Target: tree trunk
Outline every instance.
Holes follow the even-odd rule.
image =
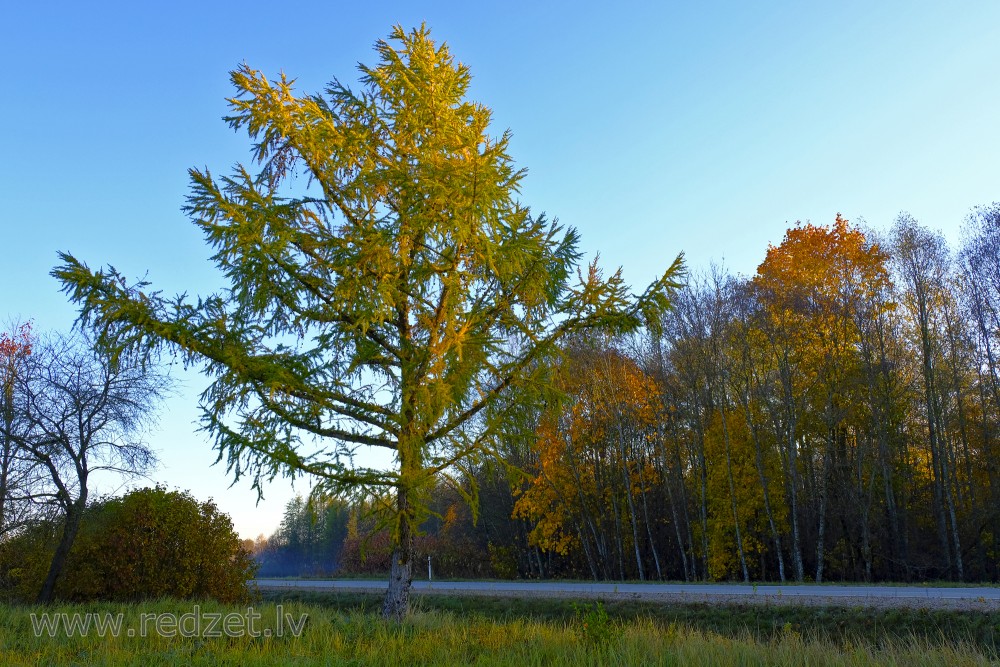
[[[588,542],[585,537],[583,530],[578,521],[576,524],[576,531],[581,544],[593,579],[596,581],[600,579],[598,570],[594,561]]]
[[[69,553],[77,535],[86,504],[87,496],[86,486],[84,486],[77,500],[67,506],[66,519],[61,538],[54,554],[46,577],[36,599],[37,604],[47,604],[53,602],[56,583],[64,568]]]
[[[683,529],[686,536],[686,544],[680,545],[690,557],[684,556],[682,560],[685,568],[685,581],[692,581],[697,580],[697,568],[695,550],[695,543],[692,525],[690,503],[684,478],[683,471],[685,467],[680,453],[680,437],[677,432],[675,419],[670,421],[674,446],[672,452],[674,457],[673,466],[668,468],[674,470],[679,496],[677,505],[681,508],[683,521]],[[673,498],[671,493],[671,503]]]
[[[755,393],[754,372],[748,348],[745,344],[741,351],[742,364],[740,377],[741,383],[736,393],[744,415],[746,425],[754,446],[755,456],[755,464],[762,490],[763,502],[771,536],[774,546],[778,565],[779,579],[783,584],[786,580],[785,566],[781,538],[776,524],[769,491],[769,478],[766,472],[758,426],[752,417],[751,396]]]
[[[624,487],[624,491],[630,516],[630,525],[632,533],[634,554],[638,573],[640,581],[646,581],[645,569],[642,557],[638,525],[638,517],[632,493],[632,484],[628,469],[624,430],[621,423],[621,414],[616,420],[619,439],[619,454]],[[641,460],[637,463],[641,467]]]
[[[382,611],[383,618],[394,621],[398,623],[405,619],[409,612],[409,596],[412,580],[413,548],[413,527],[411,523],[411,512],[409,492],[405,486],[401,486],[398,491],[397,501],[399,514],[399,521],[397,538],[393,553],[388,588],[384,599]]]
[[[750,416],[749,399],[744,404],[747,424],[755,447],[755,461],[759,479],[762,487],[764,506],[776,554],[780,581],[784,583],[786,579],[785,566],[781,540],[776,524],[770,498],[769,485],[769,479],[766,473],[763,458],[763,454],[757,429]]]
[[[643,461],[639,461],[639,471],[644,523],[647,537],[654,563],[658,581],[663,579],[661,564],[651,525],[646,490],[646,482],[643,470]]]
[[[802,555],[798,513],[798,493],[797,446],[794,440],[793,431],[790,430],[788,440],[788,469],[790,474],[787,480],[789,491],[790,505],[789,509],[792,532],[792,554],[796,580],[800,583],[804,581],[804,565]]]
[[[749,584],[749,576],[739,519],[732,466],[731,444],[725,410],[724,402],[720,410],[724,439],[727,473],[730,496],[731,511],[733,516],[738,555],[741,567],[744,582]]]
[[[687,546],[682,536],[682,528],[674,497],[670,475],[670,465],[664,441],[665,437],[662,430],[662,418],[658,428],[659,433],[658,440],[662,461],[663,485],[667,493],[668,504],[670,509],[679,553],[682,565],[685,583],[691,581],[687,555]]]
[[[984,450],[991,508],[1000,508],[1000,481],[997,474],[997,457],[994,452],[994,430],[987,416],[989,407],[988,390],[994,406],[1000,405],[1000,378],[997,371],[998,367],[997,357],[993,350],[992,339],[993,331],[998,330],[996,316],[989,317],[986,313],[985,297],[977,293],[974,303],[974,315],[980,338],[981,356],[985,362],[985,369],[978,363],[978,370],[980,393],[980,404],[982,408],[981,436]],[[1000,513],[994,509],[990,514],[993,552],[1000,550]],[[989,576],[995,580],[998,574],[997,563],[994,559],[991,564],[992,572]]]
[[[817,556],[815,582],[818,584],[823,582],[823,576],[825,557],[825,538],[826,528],[828,492],[827,483],[827,470],[830,464],[830,458],[828,453],[824,455],[824,468],[821,474],[819,485],[819,502],[820,500],[817,534],[816,555]]]
[[[964,569],[961,543],[959,533],[951,480],[953,475],[949,463],[948,453],[951,448],[947,437],[941,437],[939,441],[943,447],[941,460],[943,484],[948,514],[950,520],[951,532],[955,554],[955,569],[959,581],[964,581]],[[939,424],[943,421],[939,415]]]
[[[799,485],[798,462],[798,447],[796,441],[797,418],[794,397],[795,393],[792,384],[791,373],[786,352],[778,354],[778,364],[782,395],[784,424],[775,424],[785,432],[776,431],[776,437],[783,438],[786,449],[785,456],[786,474],[785,479],[789,504],[789,512],[792,536],[791,550],[796,581],[804,582],[804,566],[802,554],[802,541],[799,523],[799,513],[798,490]]]
[[[625,566],[624,542],[622,528],[622,519],[618,499],[616,498],[612,488],[610,502],[614,519],[615,535],[617,541],[617,545],[616,551],[618,567],[618,580],[623,581],[626,579]]]

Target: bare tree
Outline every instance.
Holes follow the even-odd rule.
[[[46,578],[37,597],[38,602],[51,602],[56,583],[77,534],[88,497],[92,475],[101,471],[127,476],[142,475],[157,463],[153,453],[140,438],[154,422],[154,409],[169,387],[168,378],[149,366],[144,367],[125,357],[114,359],[96,349],[87,338],[52,335],[35,343],[14,383],[14,408],[23,428],[6,432],[22,458],[31,462],[46,473],[43,487],[32,490],[35,500],[45,499],[63,515],[63,529]]]
[[[997,454],[997,416],[1000,412],[1000,202],[975,209],[967,218],[965,226],[966,239],[960,257],[960,281],[966,316],[973,330],[977,361],[973,366],[978,377],[979,413],[977,428],[982,445],[988,500],[977,504],[985,516],[983,526],[989,526],[988,535],[981,547],[996,553],[1000,546],[1000,467]],[[987,556],[985,561],[992,578],[996,579],[1000,570],[995,559]]]
[[[961,542],[959,536],[953,491],[951,463],[948,450],[949,443],[943,416],[942,373],[943,303],[949,294],[950,252],[943,237],[922,226],[907,214],[900,214],[891,232],[893,257],[900,284],[904,291],[902,302],[908,311],[918,347],[923,384],[927,434],[931,457],[934,487],[934,508],[946,570],[964,580]],[[949,519],[953,545],[949,546]]]

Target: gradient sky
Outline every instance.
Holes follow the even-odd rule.
[[[199,232],[180,211],[188,187],[187,168],[206,166],[218,175],[248,157],[248,140],[224,125],[229,70],[244,62],[272,76],[282,71],[298,79],[300,92],[318,92],[333,76],[354,84],[357,62],[375,63],[372,45],[397,23],[409,28],[425,21],[473,73],[472,98],[494,109],[494,134],[511,128],[513,158],[529,170],[521,196],[525,203],[581,230],[583,249],[610,269],[619,266],[638,291],[683,250],[692,270],[722,261],[732,272],[749,274],[794,220],[830,224],[837,213],[883,230],[903,210],[958,243],[962,220],[972,207],[1000,199],[1000,2],[770,2],[764,10],[743,2],[647,3],[535,2],[495,3],[190,2],[8,3],[0,16],[0,59],[6,69],[0,101],[0,287],[0,321],[33,319],[37,329],[69,329],[77,315],[48,274],[63,249],[94,266],[111,263],[131,278],[146,276],[163,292],[207,293],[221,284]],[[275,529],[287,499],[309,485],[274,483],[259,506],[246,480],[233,486],[204,437],[194,432],[197,394],[205,384],[196,373],[187,373],[178,396],[167,403],[150,441],[163,463],[151,478],[216,501],[245,537]],[[119,484],[105,479],[97,491],[114,492]]]

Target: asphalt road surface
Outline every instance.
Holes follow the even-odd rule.
[[[585,597],[687,601],[716,601],[758,603],[825,604],[864,604],[882,606],[946,606],[989,610],[1000,608],[1000,587],[953,587],[829,585],[670,584],[536,582],[466,581],[414,581],[412,586],[415,593],[540,597]],[[355,592],[383,592],[387,585],[386,580],[318,580],[296,579],[256,579],[260,589],[278,589]]]

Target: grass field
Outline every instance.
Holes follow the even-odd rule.
[[[167,600],[131,605],[63,605],[50,609],[22,606],[0,606],[0,664],[161,665],[315,665],[467,665],[670,665],[977,665],[996,664],[1000,641],[1000,614],[907,610],[876,612],[838,608],[742,607],[575,602],[564,600],[418,597],[412,617],[400,626],[385,623],[377,616],[378,596],[371,595],[280,593],[254,602],[251,610],[212,603]],[[67,635],[66,626],[42,628],[38,637],[39,615],[44,612],[85,619],[88,613],[121,620],[115,633],[105,630],[102,637],[92,623],[86,636]],[[214,637],[205,624],[216,617],[230,621],[228,631]]]

